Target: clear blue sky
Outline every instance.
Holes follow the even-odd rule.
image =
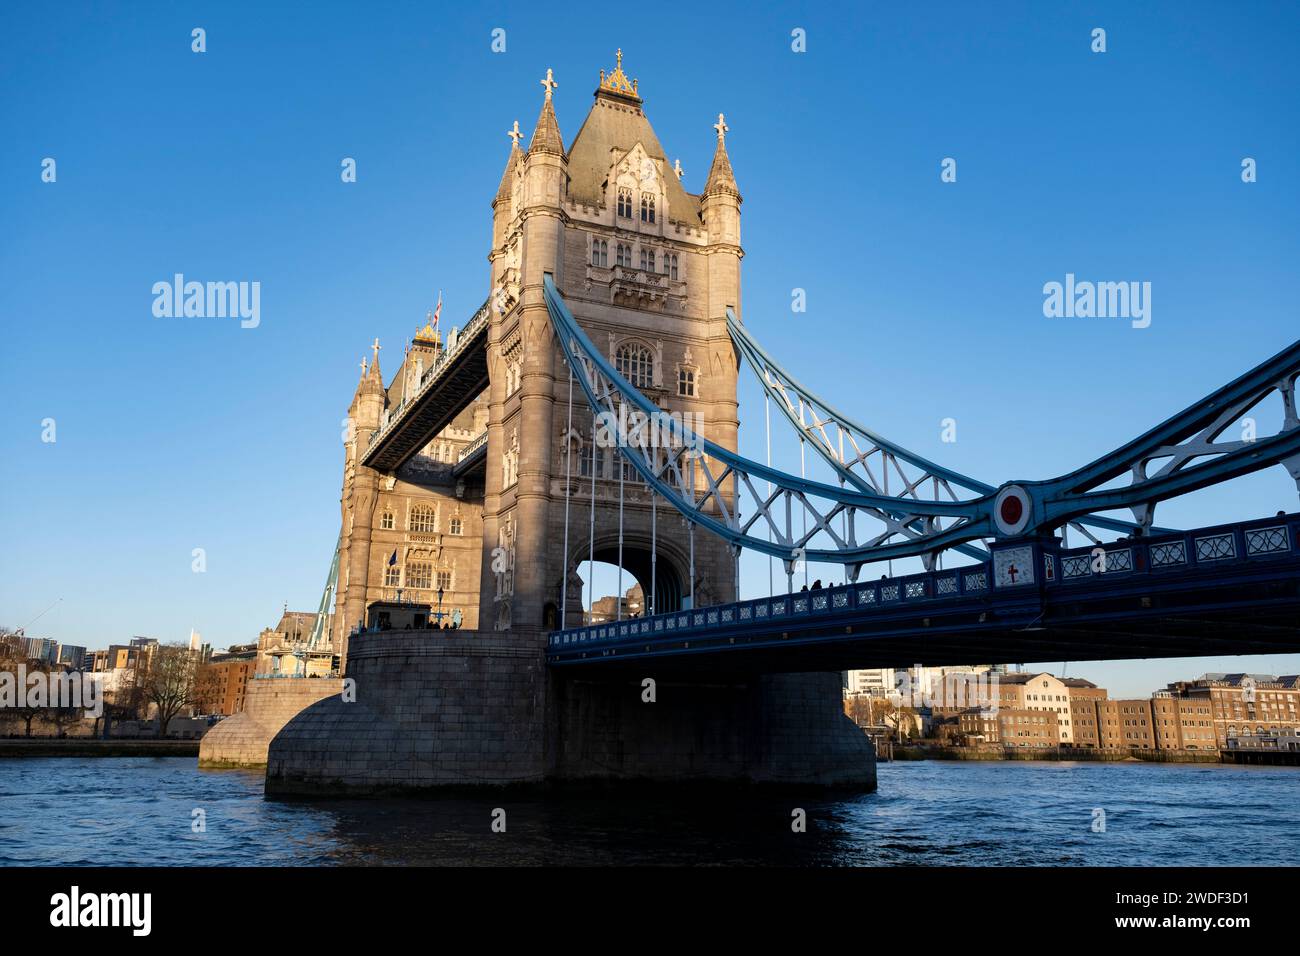
[[[282,607],[315,609],[338,528],[341,424],[368,342],[379,336],[387,371],[442,287],[448,324],[462,322],[487,294],[490,203],[507,154],[509,124],[534,125],[545,68],[555,69],[559,125],[570,141],[619,45],[669,157],[682,159],[688,190],[702,188],[720,110],[732,128],[727,143],[744,197],[745,321],[788,366],[880,432],[987,482],[1054,476],[1116,446],[1297,338],[1299,14],[1288,4],[800,5],[778,12],[721,4],[575,15],[556,5],[102,4],[6,5],[0,13],[0,300],[6,368],[0,510],[0,624],[22,625],[59,600],[30,632],[95,647],[138,634],[181,640],[195,626],[216,646],[252,639]],[[150,286],[174,274],[262,283],[260,328],[220,319],[154,319]],[[1152,282],[1153,324],[1142,331],[1121,320],[1044,318],[1041,287],[1065,276]],[[1280,469],[1164,508],[1162,522],[1201,524],[1297,508],[1296,487]],[[1209,669],[1300,670],[1296,657],[1071,665],[1119,693],[1137,693]],[[743,452],[763,456],[762,401],[751,385],[742,390]],[[766,560],[745,563],[746,591],[767,590]],[[341,158],[357,159],[359,182],[340,183]],[[790,314],[793,287],[807,289],[808,313]],[[942,158],[958,160],[957,183],[939,182]],[[1259,182],[1241,183],[1240,161],[1256,158]],[[957,419],[958,442],[940,442],[940,420]],[[1090,52],[1092,28],[1106,28],[1108,53]],[[207,53],[190,52],[192,28],[207,29]],[[42,158],[57,160],[57,183],[40,182]],[[207,573],[191,573],[193,548],[207,549]],[[506,29],[507,53],[492,54],[490,32]],[[807,30],[807,53],[790,51],[793,28]],[[797,469],[789,444],[777,440],[777,462]],[[44,418],[57,420],[57,443],[40,441]]]

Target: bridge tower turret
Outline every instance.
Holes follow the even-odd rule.
[[[360,463],[360,457],[382,420],[386,399],[379,359],[380,344],[377,338],[372,346],[373,358],[368,366],[363,358],[362,375],[349,408],[343,489],[341,498],[342,526],[345,532],[341,538],[339,583],[335,599],[336,611],[333,624],[333,645],[342,662],[346,660],[348,636],[352,629],[363,622],[368,596],[368,574],[375,508],[378,497],[379,473]]]
[[[480,626],[505,629],[557,627],[565,618],[559,611],[566,573],[569,577],[569,625],[580,601],[579,565],[591,558],[625,567],[624,591],[637,582],[660,611],[735,598],[735,557],[723,541],[695,533],[662,502],[656,502],[613,447],[597,448],[597,430],[581,396],[575,405],[574,434],[568,434],[568,370],[556,345],[544,298],[542,277],[549,272],[581,323],[621,371],[658,406],[725,447],[736,448],[738,425],[736,395],[737,359],[726,328],[726,309],[740,312],[740,198],[724,143],[725,125],[719,119],[716,151],[705,190],[697,196],[686,192],[680,163],[670,163],[643,110],[638,84],[623,73],[620,52],[616,70],[601,75],[593,106],[566,150],[553,105],[554,77],[546,73],[542,108],[527,151],[520,151],[518,122],[509,133],[514,141],[493,205],[492,328],[489,335],[490,405]],[[569,550],[564,555],[566,483],[569,490]],[[596,531],[590,532],[594,467]]]

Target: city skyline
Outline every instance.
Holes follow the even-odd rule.
[[[180,641],[194,628],[229,646],[253,640],[286,601],[291,607],[315,608],[336,534],[341,420],[356,364],[377,335],[392,356],[444,290],[443,328],[461,325],[487,294],[487,209],[516,119],[529,128],[548,67],[562,85],[554,93],[560,128],[567,142],[586,111],[600,69],[621,45],[666,149],[686,167],[686,184],[699,189],[712,147],[711,125],[720,110],[742,193],[747,263],[744,318],[796,373],[815,373],[832,401],[923,454],[992,482],[1068,471],[1265,359],[1294,337],[1284,279],[1297,251],[1294,135],[1281,92],[1295,84],[1283,27],[1294,26],[1294,11],[1170,25],[1156,14],[1113,6],[1087,16],[1059,12],[986,33],[979,14],[952,6],[935,22],[911,24],[891,13],[705,14],[699,35],[681,38],[701,65],[681,68],[673,51],[638,42],[625,27],[556,25],[534,15],[375,13],[346,38],[270,10],[255,31],[228,11],[204,12],[209,48],[201,57],[189,50],[190,14],[79,18],[53,48],[20,14],[1,41],[15,78],[30,92],[0,106],[6,124],[23,132],[3,150],[3,194],[14,228],[0,242],[12,354],[11,410],[0,446],[12,468],[0,515],[7,538],[22,543],[0,558],[4,623],[22,626],[54,600],[64,599],[28,633],[93,648],[143,632]],[[155,318],[152,285],[175,275],[261,283],[261,320],[255,329],[235,321]],[[1046,317],[1042,313],[1044,282],[1083,278],[1152,282],[1152,324]],[[1156,522],[1175,527],[1296,508],[1295,488],[1280,468],[1162,507]],[[1215,658],[1088,665],[1106,684],[1135,692],[1196,671],[1297,672],[1300,657]],[[762,395],[741,386],[741,450],[760,460],[764,452]],[[725,17],[734,53],[722,77],[709,61],[709,17]],[[742,563],[742,595],[767,593],[766,559],[747,556]],[[773,454],[788,465],[798,448],[774,425]],[[157,129],[157,117],[198,117],[179,134]],[[792,25],[808,29],[808,53],[788,50]],[[1089,51],[1089,30],[1108,28],[1109,50]],[[507,29],[507,52],[488,50],[488,30]],[[1259,161],[1256,183],[1241,182],[1243,156]],[[343,185],[338,165],[357,159],[358,182]],[[40,161],[58,160],[58,181],[43,184]],[[944,158],[957,158],[957,182],[939,179]],[[1234,98],[1221,95],[1219,70],[1232,69]],[[791,313],[792,289],[806,292],[808,311]],[[40,441],[45,419],[56,422],[57,442]],[[276,90],[247,112],[250,90]],[[941,422],[952,418],[957,441],[944,441]],[[86,75],[101,81],[95,96],[83,96]],[[822,579],[842,579],[842,568],[816,568]]]

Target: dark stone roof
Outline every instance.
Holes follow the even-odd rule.
[[[698,225],[700,218],[699,198],[686,192],[672,170],[672,166],[642,109],[629,99],[598,90],[593,105],[569,149],[570,199],[591,205],[603,205],[607,177],[614,160],[611,151],[630,152],[639,142],[650,158],[662,161],[662,174],[665,178],[669,220]]]

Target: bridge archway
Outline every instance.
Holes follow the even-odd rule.
[[[639,583],[644,593],[646,606],[639,612],[644,615],[681,610],[686,592],[686,563],[669,548],[660,543],[656,560],[652,561],[652,552],[649,542],[625,538],[622,553],[622,564],[624,579],[623,592]],[[593,557],[598,569],[604,564],[616,569],[620,560],[617,537],[610,539],[597,538],[594,553],[584,545],[573,559],[579,576],[588,588],[594,583],[588,580],[588,559]],[[603,589],[605,581],[604,575],[597,574],[597,590]],[[610,587],[608,593],[613,594],[617,587]],[[595,598],[606,596],[602,593],[594,593]],[[650,606],[653,598],[655,606]]]

